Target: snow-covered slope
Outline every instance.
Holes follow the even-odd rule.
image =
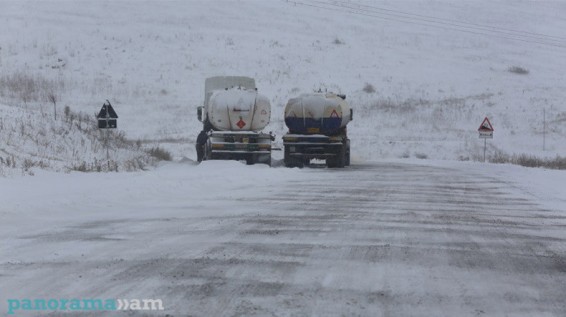
[[[7,106],[0,104],[0,125],[2,132],[0,136],[0,176],[4,176],[19,173],[26,175],[34,175],[33,169],[46,169],[65,172],[73,170],[80,171],[130,171],[142,169],[155,164],[159,155],[150,155],[150,151],[155,154],[156,148],[149,148],[138,142],[132,142],[126,139],[123,132],[117,131],[99,130],[93,116],[85,113],[63,112],[55,119],[51,105],[48,110],[43,106],[32,105],[24,107]]]
[[[203,315],[433,315],[468,316],[518,315],[561,316],[566,310],[562,296],[565,289],[565,171],[454,161],[479,159],[484,144],[475,131],[487,115],[495,127],[495,138],[488,141],[490,157],[499,151],[551,157],[564,154],[566,111],[565,98],[566,1],[409,1],[240,0],[228,1],[66,1],[0,1],[0,170],[17,159],[18,167],[5,173],[29,172],[25,163],[59,171],[107,157],[92,121],[64,114],[63,109],[92,116],[108,98],[119,114],[117,136],[123,147],[112,147],[110,154],[125,163],[148,159],[145,149],[158,145],[173,152],[177,159],[145,173],[60,173],[38,170],[35,177],[0,177],[0,311],[8,312],[9,299],[120,298],[163,298],[168,316]],[[283,111],[287,98],[324,88],[347,95],[355,113],[348,130],[352,143],[353,166],[343,169],[307,168],[275,168],[224,161],[197,164],[181,157],[194,158],[194,140],[201,127],[196,118],[196,107],[204,98],[204,78],[217,75],[255,76],[260,92],[269,97],[274,108],[270,129],[280,137],[284,132]],[[63,311],[20,310],[18,316],[57,315]],[[57,100],[58,119],[53,118],[50,94]],[[81,315],[102,315],[96,310]]]
[[[346,94],[354,109],[355,119],[349,127],[354,161],[404,157],[425,157],[439,159],[477,159],[482,155],[483,141],[478,138],[476,130],[486,115],[495,127],[495,138],[488,141],[488,156],[498,150],[507,153],[529,153],[541,156],[565,155],[566,151],[562,141],[566,135],[565,77],[562,70],[566,68],[565,2],[499,1],[250,1],[3,1],[0,13],[0,76],[22,73],[63,82],[57,89],[61,107],[93,114],[107,98],[111,100],[120,117],[119,124],[129,138],[156,141],[179,157],[194,157],[193,143],[200,128],[195,108],[203,102],[204,78],[216,75],[244,75],[256,78],[258,89],[270,98],[273,106],[272,121],[268,128],[280,136],[285,133],[282,111],[287,100],[303,92],[326,89]],[[22,104],[21,98],[12,94],[2,85],[0,95],[5,103]],[[545,149],[543,153],[543,111],[546,116]],[[529,73],[510,71],[513,66],[523,69]]]

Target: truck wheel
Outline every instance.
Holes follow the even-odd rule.
[[[197,144],[196,146],[197,160],[198,162],[202,162],[204,158],[204,146],[202,145]]]
[[[337,155],[337,166],[338,168],[342,168],[345,166],[346,162],[346,145],[344,144],[340,149],[338,154]]]
[[[351,141],[347,140],[346,147],[346,151],[345,166],[350,166],[350,142]]]
[[[246,164],[249,165],[253,165],[256,161],[256,156],[254,154],[250,154],[246,157],[245,161],[246,159]]]
[[[326,164],[328,168],[342,168],[345,166],[346,156],[345,149],[345,145],[344,145],[335,153],[335,156],[327,158],[326,160]]]
[[[289,148],[290,147],[286,146],[284,148],[284,163],[285,167],[295,167],[292,164],[292,159],[289,154]]]
[[[334,157],[330,157],[326,159],[326,166],[329,168],[333,168],[337,167],[337,159]]]

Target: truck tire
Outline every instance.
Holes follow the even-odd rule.
[[[334,168],[338,167],[338,158],[335,156],[331,157],[328,157],[326,160],[326,167],[330,168]]]
[[[248,155],[247,156],[245,160],[246,162],[246,165],[252,165],[256,163],[257,157],[255,154],[250,154]]]
[[[337,161],[335,157],[328,157],[326,160],[326,166],[329,168],[335,168],[337,165],[336,161]]]
[[[205,153],[204,146],[202,145],[196,144],[197,161],[200,162],[202,162],[205,157]]]
[[[337,167],[340,168],[344,168],[346,163],[346,145],[344,144],[340,149],[340,150],[337,156]]]
[[[345,166],[346,158],[346,148],[345,150],[346,145],[344,143],[338,150],[335,154],[335,156],[327,158],[326,160],[326,164],[328,168],[342,168]]]
[[[350,142],[349,138],[346,142],[346,151],[345,166],[350,166]]]
[[[285,166],[288,167],[289,159],[290,155],[289,157],[289,150],[288,146],[285,146],[284,149],[284,157],[283,161]]]

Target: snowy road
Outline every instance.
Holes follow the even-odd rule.
[[[222,170],[201,184],[201,191],[189,192],[196,184],[195,178],[207,174],[203,167],[176,166],[145,173],[110,175],[40,175],[37,181],[10,184],[10,194],[15,195],[25,188],[48,193],[31,202],[21,201],[0,208],[3,245],[0,249],[0,312],[5,315],[7,298],[161,298],[166,311],[148,312],[148,316],[429,316],[566,316],[566,256],[564,245],[566,238],[566,213],[542,207],[519,190],[494,176],[452,168],[393,163],[357,165],[343,170],[237,167],[242,175],[253,169],[252,181],[267,177],[255,190],[263,190],[261,194],[238,189],[237,177],[226,176]],[[100,203],[92,192],[94,184],[105,184],[117,194]],[[217,196],[207,194],[209,188],[218,188],[218,182],[229,182]],[[54,177],[68,184],[47,190]],[[14,316],[40,315],[48,313],[17,311]],[[65,196],[70,190],[73,195],[84,194],[79,202]],[[83,311],[66,315],[91,316]],[[22,208],[19,214],[8,208]]]

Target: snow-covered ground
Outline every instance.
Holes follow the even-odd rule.
[[[484,146],[476,130],[486,115],[495,127],[495,138],[488,141],[488,158],[497,152],[552,157],[565,155],[566,119],[566,58],[566,1],[262,1],[0,1],[0,289],[0,312],[6,313],[6,299],[91,297],[120,298],[162,297],[167,310],[161,315],[390,316],[404,315],[489,316],[562,316],[566,311],[561,295],[565,290],[566,173],[559,171],[480,163]],[[254,77],[260,91],[272,100],[272,121],[266,130],[284,135],[283,108],[289,98],[321,88],[345,94],[354,110],[354,121],[347,127],[352,143],[352,166],[341,170],[247,166],[238,162],[209,162],[194,164],[194,141],[201,127],[195,113],[204,98],[204,78],[218,75],[242,75]],[[109,153],[123,162],[138,161],[146,147],[160,146],[174,153],[174,161],[160,164],[153,170],[128,173],[58,173],[83,162],[104,161],[106,153],[94,135],[82,134],[88,127],[63,115],[63,108],[92,116],[108,98],[118,112],[120,132],[135,143]],[[41,88],[35,91],[9,85],[31,79]],[[55,121],[46,93],[56,95],[59,116]],[[275,163],[283,154],[274,151]]]
[[[513,166],[460,162],[395,160],[387,162],[370,162],[339,170],[322,168],[294,169],[247,166],[237,162],[166,163],[152,171],[127,173],[83,173],[61,174],[40,171],[36,176],[0,181],[0,191],[9,198],[0,207],[0,255],[0,309],[6,313],[8,300],[67,298],[157,298],[163,300],[164,312],[145,312],[151,316],[369,316],[562,316],[566,310],[562,296],[566,290],[565,207],[564,173]],[[74,316],[116,315],[112,312],[80,312],[61,309],[43,311],[23,308],[14,311],[14,316],[58,315],[64,311]],[[528,182],[516,175],[528,176]]]

